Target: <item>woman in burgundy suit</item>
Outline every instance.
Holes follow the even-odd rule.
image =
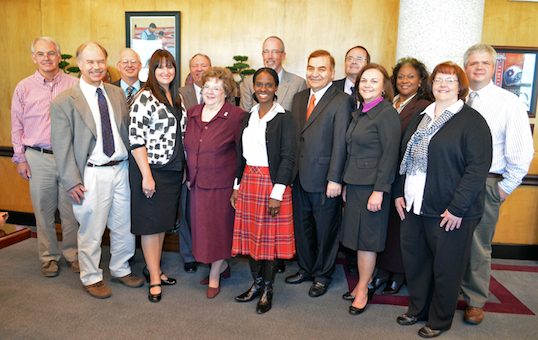
[[[233,95],[236,88],[232,73],[228,69],[213,67],[204,73],[203,78],[202,96],[204,103],[188,109],[188,120],[184,143],[187,156],[188,175],[191,191],[191,219],[193,254],[198,262],[211,264],[210,276],[200,283],[208,284],[207,297],[214,298],[220,291],[220,277],[229,277],[230,269],[225,260],[231,257],[233,234],[234,211],[229,202],[237,169],[237,150],[240,130],[245,112],[226,101],[226,97]]]
[[[392,78],[393,87],[396,95],[393,101],[393,105],[400,115],[402,123],[401,130],[403,132],[411,118],[417,112],[422,112],[431,102],[427,89],[427,83],[429,75],[424,64],[416,59],[407,57],[400,59],[394,68]],[[376,275],[370,286],[371,294],[385,283],[387,283],[381,294],[397,294],[405,280],[404,270],[403,265],[400,246],[400,219],[394,205],[394,201],[391,200],[387,233],[387,237],[384,251],[378,254],[377,261],[377,266],[378,270]]]

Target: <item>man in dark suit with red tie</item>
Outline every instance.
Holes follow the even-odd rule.
[[[332,84],[335,70],[334,58],[327,51],[319,50],[309,55],[306,77],[310,88],[296,94],[293,100],[292,110],[298,131],[298,160],[296,164],[296,175],[292,191],[297,255],[300,269],[295,275],[287,277],[285,281],[290,284],[296,284],[306,281],[314,281],[309,292],[310,297],[317,297],[323,295],[331,282],[339,243],[337,239],[340,226],[342,207],[342,179],[346,158],[346,149],[345,134],[351,118],[351,113],[355,108],[354,100]]]

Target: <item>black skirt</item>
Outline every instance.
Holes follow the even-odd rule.
[[[137,164],[133,157],[129,157],[130,167],[131,207],[131,232],[136,235],[149,235],[169,231],[173,229],[176,221],[183,176],[183,171],[171,170],[166,170],[165,168],[151,169],[152,175],[155,182],[155,193],[151,198],[147,198],[144,194],[142,188],[142,176]]]
[[[378,252],[383,251],[385,246],[386,235],[390,200],[390,195],[384,193],[383,198],[382,207],[380,211],[372,212],[367,209],[368,200],[373,191],[373,185],[348,185],[346,189],[347,191],[347,197],[340,234],[340,242],[346,247],[355,250]]]

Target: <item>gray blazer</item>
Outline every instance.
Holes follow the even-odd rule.
[[[398,164],[401,128],[401,121],[397,112],[387,100],[384,100],[368,111],[362,114],[362,105],[352,113],[352,120],[346,133],[347,151],[347,160],[343,178],[345,183],[355,185],[373,185],[375,190],[390,193],[392,184],[395,178]]]
[[[197,100],[197,95],[196,97],[195,89],[193,84],[189,85],[188,85],[181,87],[178,92],[182,95],[184,103],[186,110],[190,109],[190,108],[199,104]]]
[[[325,192],[328,182],[342,183],[342,179],[346,160],[346,146],[345,133],[351,119],[351,113],[354,109],[355,104],[352,98],[332,85],[325,93],[314,109],[308,121],[306,121],[306,114],[310,92],[309,88],[296,94],[293,101],[292,111],[296,124],[298,140],[297,139],[298,155],[293,178],[298,173],[301,185],[306,192]]]
[[[89,106],[81,90],[79,81],[69,89],[58,95],[50,104],[51,128],[51,142],[62,183],[67,191],[79,184],[83,184],[84,173],[88,157],[92,153],[96,143],[97,134],[95,122]],[[114,113],[114,117],[122,140],[127,150],[130,151],[128,136],[129,117],[126,99],[122,89],[116,86],[105,83],[104,88],[110,100]]]
[[[294,74],[288,72],[283,69],[282,81],[280,83],[276,93],[277,99],[276,101],[286,110],[291,111],[293,99],[295,94],[306,89],[306,81],[302,78]],[[254,92],[253,80],[253,76],[247,76],[240,86],[240,91],[241,95],[240,106],[243,110],[249,112],[252,107],[256,104],[254,101],[252,96]]]

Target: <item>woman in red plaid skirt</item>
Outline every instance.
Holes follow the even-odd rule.
[[[254,75],[254,98],[259,104],[253,107],[243,122],[239,144],[237,177],[231,202],[236,211],[235,217],[232,256],[240,254],[249,255],[249,262],[254,282],[249,290],[235,298],[237,302],[248,302],[262,295],[256,309],[259,315],[270,310],[273,292],[272,287],[277,269],[277,259],[291,259],[295,253],[295,247],[290,183],[292,179],[292,171],[296,156],[296,133],[294,121],[289,111],[285,111],[280,104],[274,102],[279,81],[277,73],[271,68],[261,68]]]

